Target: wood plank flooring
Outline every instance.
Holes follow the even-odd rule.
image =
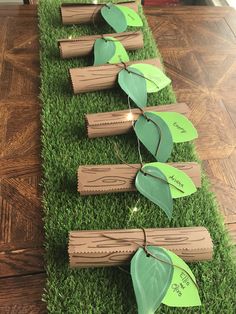
[[[216,195],[227,226],[236,244],[236,113],[236,14],[234,9],[227,7],[207,7],[187,7],[169,8],[143,7],[164,62],[166,71],[171,80],[179,102],[186,102],[192,110],[191,119],[199,131],[199,138],[196,142],[197,151],[207,173]]]
[[[39,90],[39,51],[36,6],[0,6],[0,203],[0,314],[46,313],[45,304],[41,301],[45,280],[43,265],[43,230],[39,183],[41,175],[40,164],[40,107],[38,98]],[[199,130],[199,139],[197,143],[198,153],[211,180],[213,189],[216,193],[229,230],[236,242],[236,169],[236,151],[235,147],[236,135],[236,113],[235,106],[236,94],[235,83],[236,51],[235,40],[236,32],[235,13],[232,9],[203,7],[195,8],[144,8],[162,54],[167,72],[171,78],[179,101],[186,101],[192,109],[191,118]]]
[[[38,98],[39,92],[39,49],[36,7],[26,6],[0,6],[0,313],[45,313],[45,304],[41,301],[45,278],[43,263],[43,236],[42,209],[40,199],[41,192],[39,186],[41,173],[40,164],[40,107]]]

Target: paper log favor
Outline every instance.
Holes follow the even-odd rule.
[[[96,23],[101,20],[101,13],[100,11],[104,4],[91,4],[93,3],[87,4],[65,3],[63,4],[62,4],[60,9],[62,22],[64,25],[77,24],[85,24]],[[119,3],[116,3],[127,7],[134,10],[134,11],[138,12],[138,5],[134,2],[123,2]]]
[[[88,55],[92,53],[95,41],[100,38],[102,38],[101,35],[92,35],[90,36],[82,36],[77,38],[69,39],[62,39],[58,40],[58,44],[61,58],[65,59],[68,58],[79,57]],[[142,32],[138,31],[136,32],[126,32],[120,33],[104,34],[103,37],[112,37],[121,42],[126,50],[134,50],[139,49],[143,47],[143,37]]]
[[[74,268],[75,267],[92,267],[115,266],[129,263],[132,257],[139,247],[144,245],[144,233],[142,229],[124,229],[120,230],[81,231],[71,231],[69,234],[69,245],[68,250],[70,262],[70,267]],[[147,237],[147,245],[160,246],[172,251],[187,262],[210,260],[212,259],[213,244],[209,233],[205,227],[187,227],[183,228],[171,228],[149,229],[145,229]]]
[[[95,91],[100,90],[109,89],[115,86],[117,82],[117,78],[120,71],[125,68],[124,64],[121,63],[117,64],[108,64],[100,66],[91,66],[79,68],[73,68],[69,70],[72,86],[74,94]],[[138,64],[143,63],[152,65],[162,69],[161,61],[157,58],[153,59],[149,59],[140,61],[141,60],[127,62],[127,66],[134,64]]]
[[[87,132],[89,138],[103,137],[107,136],[111,136],[123,134],[130,132],[133,128],[132,127],[132,121],[136,121],[139,117],[142,112],[138,109],[132,109],[130,110],[123,110],[119,111],[107,112],[92,114],[86,114],[85,118],[86,122]],[[184,103],[178,103],[176,104],[172,104],[168,105],[144,107],[143,110],[146,112],[156,111],[161,112],[176,112],[188,116],[190,112],[189,107]]]
[[[141,167],[139,164],[132,164],[129,166],[125,164],[116,164],[114,165],[98,165],[80,166],[78,170],[78,192],[82,195],[91,195],[111,193],[136,191],[135,184],[135,178],[138,172]],[[167,163],[170,165],[186,173],[192,180],[196,187],[201,187],[201,172],[200,165],[195,162],[185,162],[183,163]]]

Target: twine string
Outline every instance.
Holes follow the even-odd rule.
[[[131,168],[133,168],[141,172],[146,176],[146,175],[150,176],[167,184],[170,185],[182,193],[184,193],[185,192],[170,182],[156,175],[154,175],[150,173],[145,171],[143,168],[144,165],[142,159],[140,159],[140,166],[137,166],[137,167],[133,165],[128,163],[122,158],[120,153],[118,147],[117,143],[114,143],[114,148],[115,154],[120,161],[127,166]],[[138,149],[140,157],[142,158],[140,151],[140,146],[139,147],[138,145]],[[139,139],[138,141],[139,146],[140,144]]]
[[[166,180],[156,175],[151,174],[153,173],[146,172],[142,167],[140,170],[145,176],[148,175],[165,183],[171,186],[179,191],[179,192],[184,193],[184,191],[170,182],[169,182]]]
[[[129,167],[132,168],[139,170],[140,170],[140,168],[138,165],[137,167],[133,165],[128,163],[121,157],[118,147],[117,143],[114,143],[114,150],[116,155],[120,161]]]
[[[177,268],[186,273],[197,288],[199,288],[197,284],[190,274],[183,268],[179,266],[161,259],[151,253],[148,249],[148,243],[146,231],[144,228],[140,228],[143,232],[144,236],[144,244],[142,245],[133,240],[131,241],[126,239],[122,239],[109,236],[104,234],[103,236],[110,239],[120,241],[132,242],[139,247],[143,249],[147,257],[151,257],[161,262]],[[171,183],[162,178],[158,177],[146,172],[143,168],[143,162],[141,152],[140,141],[136,135],[137,140],[139,157],[140,161],[141,169],[125,162],[120,156],[118,148],[116,144],[114,145],[115,151],[118,157],[122,162],[128,166],[133,168],[138,169],[145,175],[149,175],[166,183],[172,186],[183,193],[185,192],[183,191]],[[162,133],[160,128],[156,122],[146,116],[144,109],[139,108],[142,114],[147,120],[152,122],[156,127],[160,136],[159,135],[159,139],[155,154],[156,155],[159,149],[161,140]],[[120,59],[121,63],[124,64],[122,68],[126,70],[129,74],[131,73],[143,78],[149,81],[155,85],[159,90],[159,88],[155,81],[141,74],[135,72],[128,68],[127,64]],[[92,15],[92,22],[94,27],[98,29],[98,27],[95,22],[95,14],[102,8],[98,7],[94,11]],[[120,40],[114,40],[105,37],[101,33],[101,39],[108,41],[118,42]],[[129,96],[128,97],[128,103],[131,115],[132,114]],[[131,274],[121,267],[117,267],[124,272]],[[134,130],[135,121],[132,119],[132,126]],[[110,7],[106,2],[105,6],[110,9]],[[117,66],[121,67],[118,63]]]
[[[142,245],[137,242],[136,241],[123,238],[117,238],[109,236],[110,235],[103,234],[104,237],[109,239],[118,241],[133,243],[137,245],[138,247],[143,249],[146,254],[147,257],[151,257],[159,261],[160,262],[167,264],[175,268],[177,268],[186,273],[191,280],[194,285],[198,288],[198,286],[194,279],[193,279],[191,274],[186,270],[184,268],[173,263],[171,263],[156,256],[151,252],[148,249],[148,242],[146,230],[146,229],[142,227],[140,228],[143,232],[144,238],[143,245]],[[121,267],[119,267],[121,270],[126,272],[126,273],[128,272]]]
[[[139,138],[136,135],[138,151],[141,168],[138,169],[146,176],[147,175],[148,175],[165,183],[173,187],[182,193],[184,193],[184,191],[175,185],[160,177],[147,172],[143,169],[144,164],[143,161],[141,153],[141,147]],[[135,168],[137,168],[127,163],[121,159],[119,153],[118,148],[116,145],[116,150],[118,158],[122,161],[127,165],[131,167]],[[157,126],[160,127],[151,119],[147,118],[147,117],[143,109],[139,108],[146,119],[150,120],[151,121]],[[130,103],[130,99],[128,95],[128,104],[130,113],[132,116],[132,111]],[[132,120],[132,125],[134,132],[135,130],[135,126],[134,128],[135,122],[135,120]],[[158,150],[160,146],[160,145],[161,135],[157,147]]]
[[[121,156],[118,148],[117,143],[114,143],[114,149],[115,153],[118,158],[123,163],[127,166],[131,168],[137,169],[138,170],[142,172],[145,176],[148,175],[154,178],[164,182],[165,183],[172,186],[181,192],[184,193],[184,191],[177,187],[175,185],[160,177],[147,172],[143,169],[143,165],[142,159],[140,161],[141,169],[140,166],[137,167],[133,165],[126,162]],[[138,142],[140,145],[139,139]],[[140,156],[142,158],[141,153]],[[139,148],[140,150],[140,147]]]
[[[122,66],[119,64],[114,64],[117,66],[121,68],[126,70],[129,74],[131,73],[143,78],[149,81],[154,84],[157,88],[158,90],[159,88],[159,87],[156,82],[148,77],[147,77],[142,74],[140,74],[136,72],[129,68],[128,69],[128,65],[124,62],[120,62],[124,65]]]

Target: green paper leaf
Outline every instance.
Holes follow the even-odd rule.
[[[163,261],[160,261],[156,259],[151,256],[148,257],[143,249],[139,248],[133,257],[131,261],[131,275],[136,298],[137,303],[138,307],[138,314],[154,314],[156,310],[160,305],[170,285],[171,280],[173,275],[173,268],[172,264],[171,259],[167,253],[163,249],[159,247],[147,246],[149,252]]]
[[[198,135],[197,131],[193,125],[190,120],[187,119],[184,115],[174,112],[155,112],[155,114],[162,118],[168,126],[172,135],[173,141],[174,143],[178,143],[190,141],[198,137]]]
[[[146,80],[147,88],[147,92],[150,93],[157,92],[159,91],[171,83],[171,80],[158,68],[152,65],[146,64],[135,64],[129,67],[137,69],[142,73],[143,76],[147,78]]]
[[[114,56],[116,49],[116,47],[113,41],[107,41],[104,39],[98,39],[95,41],[94,48],[94,65],[100,65],[105,64]]]
[[[199,306],[201,305],[201,301],[198,293],[198,289],[196,285],[196,280],[190,268],[182,259],[172,252],[167,250],[163,249],[171,258],[173,265],[179,266],[173,266],[173,276],[168,290],[162,302],[164,304],[168,306],[181,307],[186,307]],[[181,267],[182,269],[178,268]]]
[[[147,164],[142,167],[142,172],[140,169],[138,172],[135,179],[135,185],[138,191],[143,195],[164,210],[169,219],[171,218],[173,209],[173,200],[171,194],[169,185],[166,177],[157,167],[153,167],[152,164]]]
[[[143,26],[143,23],[139,15],[133,10],[127,7],[120,5],[116,5],[117,9],[118,7],[124,15],[128,26],[140,27]]]
[[[101,10],[101,14],[102,16],[109,25],[117,32],[124,32],[127,28],[127,24],[126,19],[122,11],[114,5],[110,3],[108,4],[103,6]]]
[[[196,187],[191,178],[184,172],[174,167],[167,164],[158,162],[153,162],[155,163],[151,163],[147,164],[152,167],[157,168],[166,176],[168,182],[172,184],[169,185],[172,197],[173,198],[177,198],[187,196],[192,194],[197,191]],[[182,192],[175,188],[174,186],[175,186],[183,191]]]
[[[119,41],[115,38],[111,37],[107,37],[104,39],[107,39],[112,40],[114,45],[115,45],[115,52],[111,59],[109,59],[108,63],[113,64],[124,62],[128,62],[129,61],[129,57],[126,50],[120,41]]]
[[[132,73],[127,71],[131,67],[128,67],[126,71],[126,69],[121,70],[118,75],[118,82],[120,86],[127,95],[134,101],[137,106],[142,108],[146,106],[147,102],[146,82],[142,75],[140,71],[136,69],[132,69]]]
[[[164,162],[170,157],[173,146],[173,142],[171,134],[169,129],[167,125],[164,120],[163,120],[152,112],[146,112],[145,114],[146,118],[141,114],[134,126],[135,133],[139,139],[143,144],[155,158],[159,161]]]

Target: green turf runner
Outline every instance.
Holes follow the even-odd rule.
[[[68,231],[82,229],[103,229],[151,227],[206,226],[210,232],[214,243],[214,260],[190,265],[197,279],[202,303],[202,308],[172,308],[162,305],[157,313],[213,313],[230,314],[236,312],[235,292],[236,288],[236,267],[231,256],[228,238],[217,210],[213,195],[209,191],[208,183],[204,178],[202,187],[194,195],[174,201],[174,211],[173,218],[170,222],[160,209],[138,193],[127,193],[80,197],[77,191],[77,181],[76,172],[79,165],[94,164],[122,163],[114,154],[114,142],[118,145],[121,154],[128,163],[138,163],[137,145],[134,133],[116,137],[91,139],[87,139],[84,121],[84,114],[89,113],[127,109],[127,98],[118,87],[108,91],[95,92],[74,96],[68,78],[68,68],[92,65],[92,56],[70,60],[60,60],[56,39],[112,32],[110,28],[104,25],[99,31],[92,26],[62,26],[59,11],[60,0],[40,0],[39,15],[41,50],[41,75],[42,125],[43,189],[46,259],[47,283],[44,297],[49,313],[114,314],[136,313],[137,309],[130,276],[117,268],[99,269],[69,270],[68,266],[67,247]],[[131,60],[141,60],[158,56],[155,43],[143,14],[144,21],[144,49],[129,54]],[[188,143],[176,145],[171,157],[171,161],[191,161],[196,160],[193,146]],[[154,105],[175,102],[175,97],[171,88],[166,88],[159,93],[148,96],[148,105]],[[142,153],[144,162],[154,161],[151,155],[143,148]],[[70,0],[66,2],[80,2]]]

